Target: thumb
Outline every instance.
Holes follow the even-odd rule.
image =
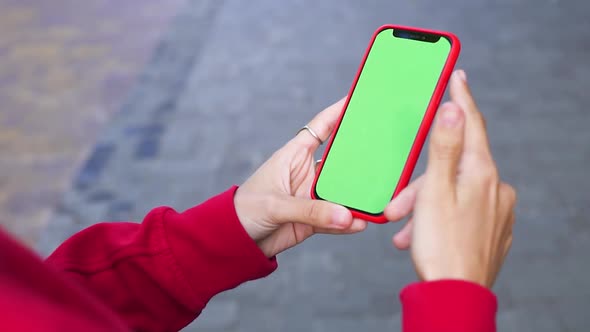
[[[464,113],[458,105],[452,102],[447,102],[440,108],[435,126],[430,139],[428,164],[427,169],[427,181],[431,184],[446,190],[453,188],[455,183],[457,172],[463,149],[464,133],[464,128],[465,124],[464,117]]]
[[[344,207],[330,202],[319,200],[314,200],[287,196],[279,199],[277,204],[273,218],[277,224],[282,224],[291,222],[304,224],[317,227],[336,229],[345,229],[351,226],[353,219],[351,212]]]

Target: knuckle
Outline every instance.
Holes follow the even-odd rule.
[[[499,178],[498,173],[496,168],[490,165],[486,165],[481,167],[478,172],[478,177],[482,183],[483,183],[489,186],[496,186],[499,180]]]
[[[493,183],[497,184],[499,181],[499,176],[498,171],[496,167],[492,165],[487,166],[484,171],[484,176],[490,181]]]
[[[490,184],[490,185],[495,184],[497,185],[499,181],[499,176],[498,171],[493,161],[488,154],[481,153],[472,153],[467,157],[469,160],[468,164],[472,166],[471,170],[472,170],[473,175],[483,183]]]
[[[320,210],[317,201],[311,201],[310,204],[307,205],[307,207],[304,212],[304,217],[308,220],[313,220],[317,219],[319,211]]]
[[[506,183],[502,183],[501,186],[501,193],[504,198],[509,204],[512,208],[516,203],[517,199],[517,193],[514,187]]]
[[[473,154],[473,160],[475,165],[479,168],[484,170],[488,170],[490,168],[495,168],[495,165],[492,159],[488,154],[481,151],[478,152]]]
[[[317,130],[318,131],[317,133],[322,141],[324,141],[328,138],[326,137],[329,136],[333,130],[335,125],[334,123],[322,123],[318,125]]]
[[[433,140],[432,145],[436,158],[446,160],[455,157],[459,152],[459,147],[457,143],[448,139],[440,139],[436,140]]]

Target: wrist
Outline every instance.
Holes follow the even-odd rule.
[[[248,214],[249,206],[248,202],[245,202],[244,196],[242,192],[243,190],[240,186],[234,193],[233,201],[234,199],[234,205],[238,219],[242,226],[246,232],[252,239],[252,240],[257,241],[253,236],[250,224]]]
[[[276,255],[265,239],[267,238],[264,231],[263,227],[259,226],[254,220],[254,216],[256,215],[256,211],[261,211],[261,206],[264,207],[264,202],[260,195],[250,195],[239,186],[234,195],[234,205],[238,219],[244,230],[266,257],[270,258]]]
[[[491,284],[483,271],[475,269],[467,269],[463,268],[449,269],[447,265],[444,269],[425,269],[423,272],[419,274],[421,280],[427,282],[431,282],[445,280],[459,280],[474,283],[486,288],[491,288]]]
[[[244,229],[251,239],[257,243],[264,240],[266,233],[263,227],[256,222],[255,221],[258,215],[260,215],[260,211],[264,211],[265,208],[268,209],[265,205],[264,197],[261,195],[251,194],[247,192],[241,187],[239,187],[234,194],[234,204],[237,216]]]

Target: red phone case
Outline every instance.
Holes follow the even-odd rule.
[[[370,42],[349,92],[333,134],[331,136],[324,153],[311,189],[311,197],[314,199],[322,199],[316,196],[315,189],[318,178],[337,132],[361,73],[368,56],[370,50],[377,36],[382,30],[389,29],[396,29],[438,35],[447,38],[451,43],[451,49],[440,76],[418,131],[394,193],[392,199],[398,195],[408,184],[416,164],[435,115],[444,94],[447,85],[460,52],[460,41],[454,34],[446,32],[394,25],[384,25],[375,31]],[[388,221],[383,214],[377,215],[368,214],[354,209],[350,209],[354,217],[376,223],[386,223]]]

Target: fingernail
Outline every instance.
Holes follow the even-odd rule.
[[[340,207],[335,208],[332,214],[332,224],[337,227],[340,228],[345,228],[349,226],[350,222],[350,213],[347,208],[342,207],[338,206]]]
[[[456,74],[463,82],[467,82],[467,79],[466,74],[464,70],[458,70],[457,69]]]
[[[445,127],[451,128],[455,127],[459,124],[460,120],[460,113],[459,115],[460,110],[456,107],[452,106],[445,106],[447,107],[443,107],[440,122],[441,120],[441,124]]]

